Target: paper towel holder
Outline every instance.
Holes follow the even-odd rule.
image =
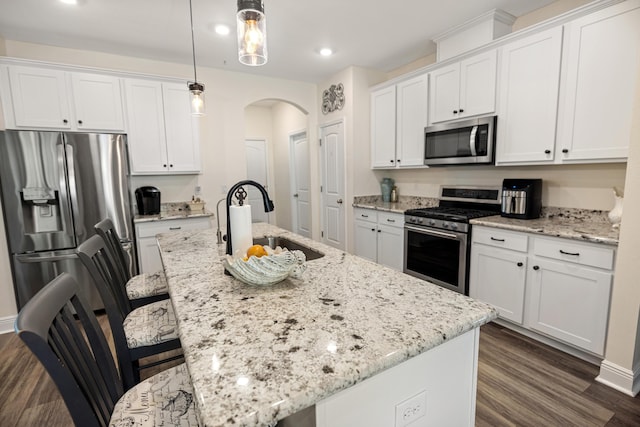
[[[231,241],[230,208],[233,197],[237,190],[242,189],[235,197],[238,198],[240,205],[242,205],[246,196],[246,192],[242,187],[246,185],[254,186],[261,192],[264,204],[265,212],[270,212],[274,210],[274,205],[272,199],[271,201],[265,188],[257,182],[252,180],[243,180],[233,185],[229,190],[227,194],[226,201],[227,227],[226,246],[226,252],[229,256],[233,254],[233,250]]]

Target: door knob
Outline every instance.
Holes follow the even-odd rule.
[[[343,200],[342,199],[338,199],[336,202],[336,203],[341,204],[343,203]]]
[[[298,193],[297,193],[293,194],[294,199],[295,198],[298,198],[299,197]]]

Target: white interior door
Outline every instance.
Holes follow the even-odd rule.
[[[345,163],[344,126],[341,121],[321,128],[321,148],[322,192],[321,196],[322,206],[322,242],[342,250],[346,248],[345,235],[345,176],[344,167]]]
[[[250,139],[245,141],[246,151],[247,179],[255,181],[262,185],[268,190],[268,173],[267,150],[267,144],[266,140],[256,139]],[[269,222],[269,214],[264,211],[264,203],[260,192],[254,186],[246,186],[245,189],[248,194],[248,202],[251,206],[252,216],[252,222]]]
[[[309,145],[306,132],[290,135],[291,160],[290,165],[291,170],[292,198],[292,219],[293,231],[298,234],[311,238],[311,215],[309,163]]]

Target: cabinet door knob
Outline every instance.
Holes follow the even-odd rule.
[[[551,152],[551,150],[547,150],[549,149],[545,150],[545,154],[550,154]]]
[[[343,200],[341,199],[339,199],[335,202],[338,204],[343,204]]]
[[[399,159],[397,159],[397,163],[400,163],[402,161]]]
[[[565,148],[563,150],[562,148],[562,153],[566,153],[565,154],[569,152],[569,150]]]
[[[373,228],[370,230],[373,232],[377,231]]]
[[[459,111],[461,113],[465,112],[464,111],[464,109],[460,108]]]
[[[68,122],[68,120],[67,119],[63,119],[63,124],[67,124]]]
[[[453,114],[458,114],[458,110],[453,110]]]
[[[522,262],[518,262],[517,265],[518,267],[522,267],[523,265],[523,263]]]
[[[391,158],[390,163],[394,163],[394,160],[392,159]]]
[[[173,164],[168,165],[172,168],[173,166]]]
[[[382,231],[378,229],[377,232],[380,233]]]
[[[82,120],[78,120],[78,124],[81,125],[83,124],[83,121]]]
[[[166,168],[167,166],[167,164],[163,164],[163,167]]]
[[[537,269],[538,271],[540,267],[536,265],[532,267],[534,268],[533,269],[537,271]]]

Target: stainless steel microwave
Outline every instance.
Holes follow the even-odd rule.
[[[425,128],[425,165],[434,166],[471,164],[494,164],[495,135],[497,116],[488,116],[469,120],[434,125]]]

